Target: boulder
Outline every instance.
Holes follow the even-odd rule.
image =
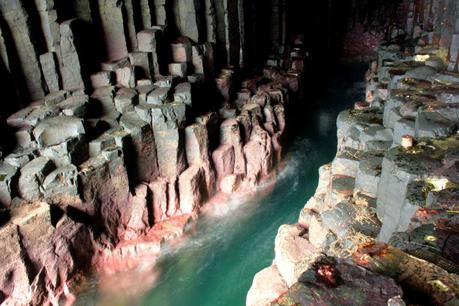
[[[284,280],[280,274],[276,265],[273,265],[267,268],[266,268],[259,272],[255,275],[251,286],[248,292],[246,300],[246,306],[270,306],[272,302],[287,291],[288,289],[287,285]]]
[[[305,229],[297,225],[282,225],[279,229],[275,239],[275,259],[274,259],[280,274],[283,278],[288,287],[289,287],[296,283],[303,272],[307,270],[309,266],[319,254],[317,250],[310,244],[308,240],[302,237],[305,233]]]

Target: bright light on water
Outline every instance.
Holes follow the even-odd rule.
[[[306,124],[297,130],[300,131],[287,150],[284,160],[274,181],[264,183],[252,199],[236,197],[217,207],[203,217],[193,226],[181,247],[170,247],[159,260],[155,268],[154,275],[156,279],[155,286],[146,293],[128,297],[122,291],[118,296],[112,293],[105,295],[94,287],[80,296],[79,305],[135,305],[168,306],[232,306],[245,305],[245,298],[255,273],[270,265],[274,257],[274,239],[280,224],[296,223],[301,209],[314,192],[318,181],[318,167],[331,161],[336,152],[336,131],[335,122],[338,112],[362,98],[364,89],[348,90],[356,80],[361,80],[364,72],[359,66],[348,67],[334,79],[329,91],[320,98],[321,110],[310,110],[316,113],[305,114]],[[131,285],[136,286],[143,283],[142,274],[134,278]]]

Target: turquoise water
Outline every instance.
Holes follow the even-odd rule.
[[[201,217],[196,225],[192,235],[184,246],[165,254],[159,261],[157,265],[158,280],[153,288],[146,294],[124,301],[108,296],[102,297],[90,291],[85,293],[80,300],[80,304],[175,306],[232,306],[245,305],[245,298],[255,273],[270,265],[274,257],[274,239],[280,225],[297,221],[300,210],[315,191],[318,180],[318,167],[331,161],[336,151],[336,116],[341,110],[349,106],[363,96],[362,79],[364,71],[361,66],[341,66],[339,71],[328,81],[321,94],[309,101],[303,101],[312,106],[303,116],[304,120],[293,128],[297,133],[287,148],[283,163],[273,184],[262,187],[258,193],[252,200],[232,198],[227,205],[219,206],[218,213]],[[312,107],[315,103],[321,107]]]

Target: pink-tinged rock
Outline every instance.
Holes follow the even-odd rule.
[[[27,305],[32,300],[32,291],[30,287],[31,283],[28,273],[29,268],[22,258],[23,258],[23,250],[20,242],[20,238],[17,227],[11,225],[0,228],[0,245],[2,252],[0,252],[0,259],[2,263],[0,270],[0,290],[2,294],[0,301],[3,305]]]
[[[202,124],[192,124],[185,129],[185,145],[187,160],[189,165],[200,165],[204,163],[209,163],[209,145],[208,134],[206,126]]]
[[[129,65],[125,67],[116,69],[116,76],[117,84],[123,87],[130,88],[135,88],[136,84],[136,79],[134,67]]]
[[[269,267],[264,269],[256,274],[254,278],[250,289],[248,292],[246,300],[246,306],[269,306],[275,300],[280,296],[285,293],[288,289],[287,285],[282,277],[279,272],[276,265],[274,264]]]
[[[144,52],[156,52],[157,44],[157,40],[161,34],[163,32],[159,29],[155,28],[151,29],[146,29],[141,31],[137,33],[138,47],[139,51]]]
[[[187,42],[189,43],[177,43],[171,44],[172,54],[172,58],[174,62],[181,63],[187,63],[192,61],[192,48],[191,43]]]
[[[159,173],[156,148],[156,143],[153,131],[150,125],[142,120],[134,113],[125,113],[120,120],[120,124],[130,135],[129,142],[123,145],[124,154],[126,155],[127,164],[130,177],[134,183],[139,182],[148,182],[156,177]]]
[[[226,176],[234,173],[234,165],[235,157],[234,150],[233,146],[227,144],[219,146],[213,153],[212,156],[218,180],[220,180]]]
[[[169,73],[173,76],[183,77],[187,76],[188,67],[187,63],[170,63],[169,66]]]
[[[167,211],[167,216],[170,217],[176,216],[177,213],[179,208],[179,201],[178,186],[178,181],[177,179],[172,182],[169,182],[167,185],[168,206]]]
[[[274,111],[278,128],[279,128],[279,130],[282,134],[285,130],[286,125],[285,114],[285,109],[283,105],[277,104],[279,105],[274,106]]]
[[[152,220],[153,218],[153,211],[151,211],[153,207],[149,207],[149,200],[151,197],[151,192],[147,185],[143,184],[137,186],[135,190],[135,194],[130,195],[128,205],[130,205],[130,210],[126,218],[126,231],[123,239],[132,239],[136,238],[150,228],[153,224]]]
[[[296,283],[303,272],[306,271],[309,266],[321,253],[311,245],[307,239],[302,237],[305,233],[305,229],[298,225],[281,225],[275,239],[275,261],[280,274],[283,278],[289,287]]]
[[[299,90],[300,85],[299,78],[296,74],[290,74],[290,73],[286,76],[286,80],[288,87],[288,89],[293,92],[298,92]]]
[[[246,159],[247,163],[247,177],[251,183],[257,183],[262,177],[269,174],[272,169],[273,163],[273,150],[272,145],[271,138],[268,133],[259,126],[255,126],[252,132],[250,140],[244,147],[244,155]]]
[[[45,203],[36,203],[16,208],[11,211],[11,223],[0,230],[0,244],[2,251],[0,258],[3,264],[0,270],[0,290],[4,295],[3,305],[42,305],[49,293],[53,293],[69,279],[76,270],[87,266],[90,262],[93,252],[92,242],[87,225],[76,223],[65,216],[59,219],[52,216],[50,206]]]
[[[195,211],[198,206],[203,203],[207,196],[207,188],[206,184],[205,175],[203,169],[197,166],[191,166],[180,175],[179,180],[180,207],[181,212],[184,214],[190,214]]]
[[[234,160],[234,172],[232,173],[239,174],[246,174],[246,161],[243,152],[242,142],[239,124],[236,119],[232,118],[233,119],[228,119],[223,122],[220,127],[220,140],[221,144],[231,144],[234,148],[235,159]]]
[[[266,92],[260,91],[258,91],[251,99],[251,103],[254,103],[259,105],[262,107],[263,107],[270,101],[270,97],[269,96]]]
[[[248,112],[243,112],[236,118],[241,128],[241,137],[244,144],[248,142],[249,141],[252,129],[252,123],[250,115]]]
[[[113,85],[113,72],[111,71],[102,71],[91,75],[90,77],[92,86],[94,89]]]
[[[81,195],[84,203],[76,208],[83,211],[92,216],[96,216],[103,223],[102,225],[109,237],[118,237],[118,227],[122,224],[121,216],[126,215],[129,192],[129,182],[122,152],[120,149],[113,149],[111,156],[98,155],[98,156],[91,158],[80,166],[79,179],[81,190]]]
[[[152,194],[154,219],[155,223],[161,222],[166,219],[167,215],[168,196],[167,189],[167,180],[160,177],[155,180],[148,185],[151,190]]]
[[[165,129],[163,130],[155,130],[154,133],[156,143],[158,164],[159,166],[159,172],[161,176],[173,180],[185,170],[186,166],[186,159],[184,147],[183,131],[178,129]]]
[[[282,133],[280,132],[278,132],[271,136],[272,146],[274,151],[273,156],[274,154],[274,164],[279,164],[282,158],[282,149],[283,151],[282,144]]]
[[[231,174],[226,176],[221,180],[219,189],[224,193],[229,194],[231,194],[237,190],[241,182],[240,175]]]

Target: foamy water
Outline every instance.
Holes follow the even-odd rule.
[[[362,95],[360,90],[347,90],[352,84],[352,79],[345,77],[334,80],[333,89],[320,98],[324,106],[313,114],[292,142],[287,151],[275,177],[260,186],[254,196],[246,197],[237,195],[214,207],[196,222],[178,245],[165,248],[153,271],[141,271],[125,277],[133,288],[149,288],[129,295],[130,290],[115,292],[101,290],[95,281],[79,299],[79,305],[147,305],[170,306],[232,306],[245,305],[245,298],[255,273],[270,265],[274,257],[274,239],[280,225],[296,222],[301,209],[314,192],[318,181],[318,167],[332,160],[336,149],[336,117],[339,111],[353,104]],[[154,282],[145,286],[145,272],[154,276]],[[363,76],[363,70],[355,71],[358,77]]]

